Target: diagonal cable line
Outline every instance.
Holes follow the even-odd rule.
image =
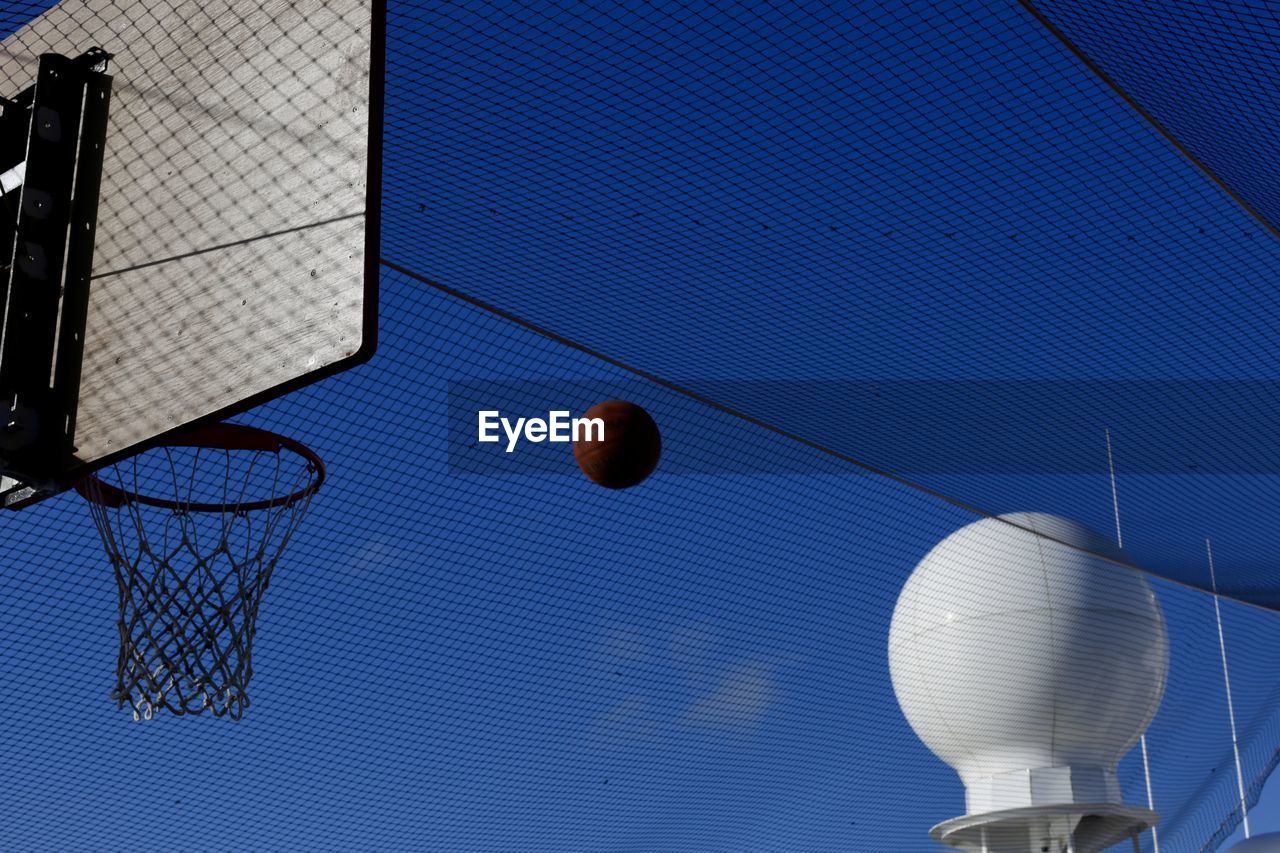
[[[1135,563],[1118,559],[1110,555],[1093,551],[1018,524],[971,503],[906,478],[710,398],[687,387],[611,356],[489,303],[431,279],[405,266],[385,258],[379,258],[382,266],[449,296],[552,341],[617,368],[714,410],[853,466],[864,472],[884,479],[982,517],[993,519],[1078,551],[1082,551],[1112,564],[1139,571],[1198,592],[1205,592],[1193,584],[1158,575]],[[1242,599],[1231,599],[1258,609],[1269,611],[1265,606]]]
[[[1121,100],[1144,120],[1163,138],[1274,237],[1280,240],[1280,231],[1253,205],[1231,187],[1207,164],[1178,139],[1170,130],[1132,96],[1090,56],[1076,44],[1029,0],[1018,0],[1019,5],[1023,8],[1093,74],[1111,89]]]
[[[161,265],[235,247],[247,245],[272,238],[300,232],[336,223],[360,218],[366,216],[366,210],[306,223],[298,226],[260,234],[250,237],[205,247],[180,254],[146,261],[126,267],[95,273],[93,279],[100,279]]]

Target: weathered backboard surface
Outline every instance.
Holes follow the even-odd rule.
[[[76,457],[87,470],[128,454],[156,437],[192,423],[224,417],[370,357],[375,345],[382,65],[385,6],[376,0],[66,0],[4,40],[0,53],[0,79],[9,98],[32,83],[41,52],[78,55],[94,46],[110,51],[113,82],[76,429]]]

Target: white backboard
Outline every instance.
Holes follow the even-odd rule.
[[[65,0],[3,41],[0,51],[1,94],[11,98],[33,82],[41,52],[77,56],[96,46],[111,53],[112,91],[75,437],[76,455],[86,469],[120,457],[174,428],[234,413],[370,357],[375,346],[377,233],[384,7],[376,0]]]

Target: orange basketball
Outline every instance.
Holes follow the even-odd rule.
[[[628,401],[612,400],[596,404],[583,415],[583,419],[600,419],[603,423],[604,440],[594,440],[598,435],[588,427],[583,435],[573,443],[573,452],[578,465],[590,480],[607,488],[620,489],[633,486],[645,480],[655,469],[661,453],[661,437],[656,423],[642,407]]]

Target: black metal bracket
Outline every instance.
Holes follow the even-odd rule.
[[[112,78],[105,73],[110,55],[96,47],[75,59],[49,53],[41,56],[35,84],[11,100],[0,99],[0,309],[0,473],[38,491],[55,491],[68,485],[59,480],[74,455],[74,437],[99,194]]]

